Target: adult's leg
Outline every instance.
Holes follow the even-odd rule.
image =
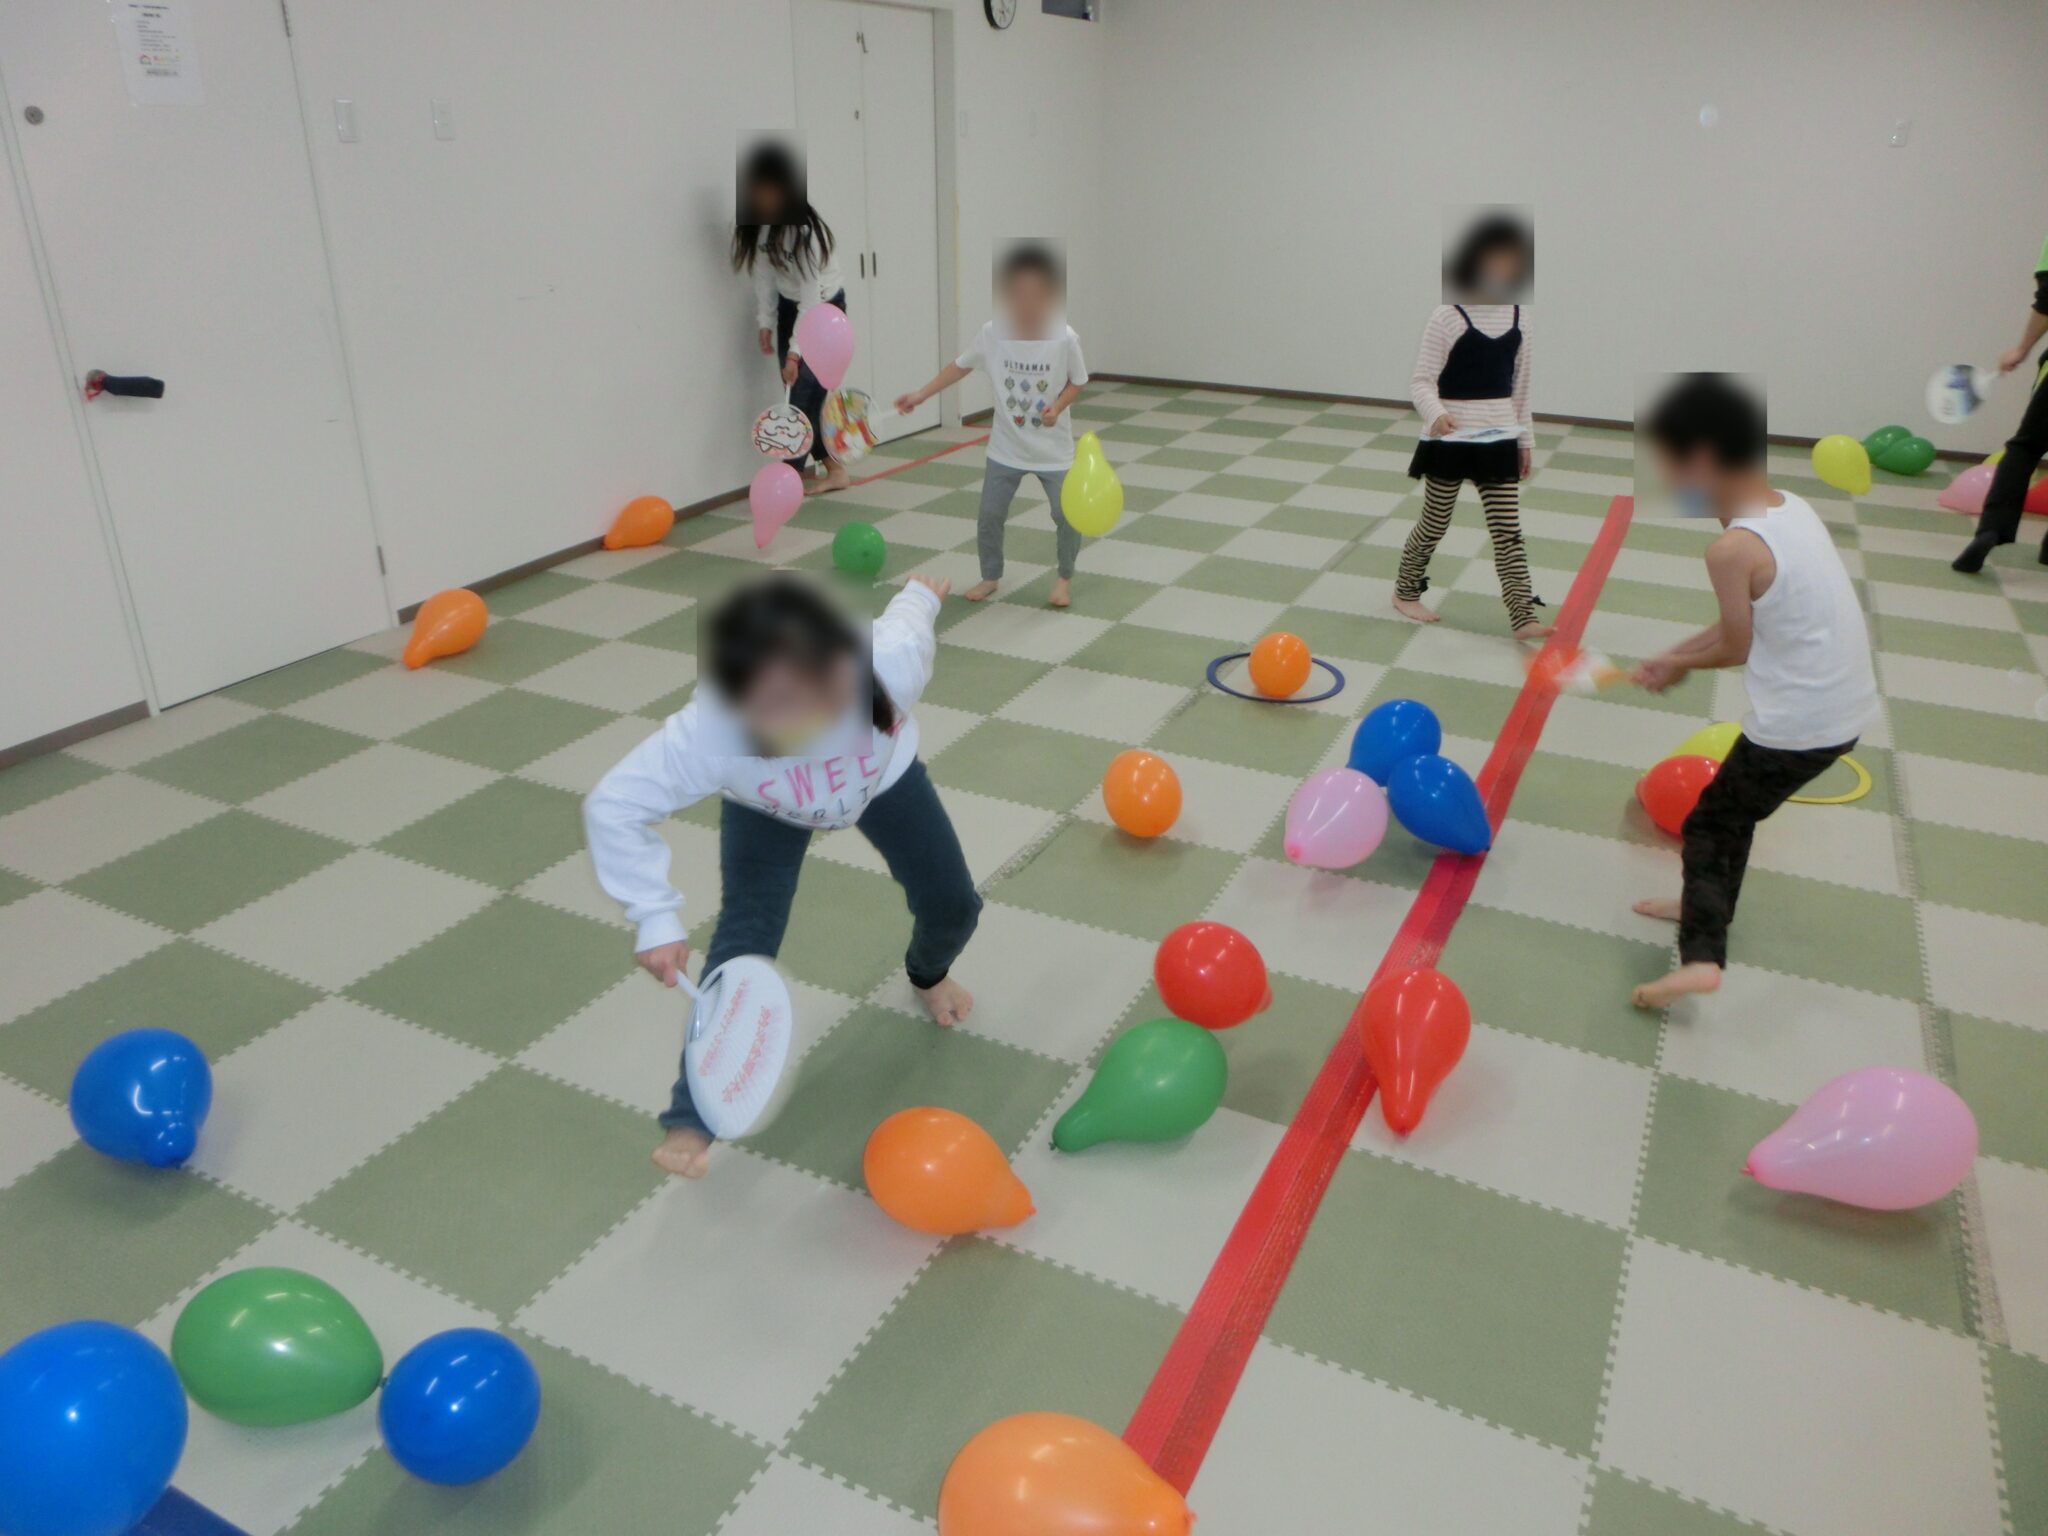
[[[878,851],[904,892],[913,920],[913,932],[904,960],[911,985],[925,992],[943,982],[975,930],[982,906],[956,833],[922,762],[917,760],[899,780],[871,803],[855,826]]]
[[[1952,564],[1955,570],[1970,573],[1980,570],[1991,549],[2016,541],[2031,476],[2048,450],[2048,355],[2044,357],[2036,373],[2032,393],[2015,433],[2007,442],[1989,488],[1975,536]],[[2048,540],[2044,540],[2043,559],[2048,562]]]
[[[1037,471],[1036,476],[1048,496],[1050,515],[1056,532],[1056,552],[1058,575],[1063,579],[1072,579],[1083,536],[1067,521],[1061,506],[1061,495],[1067,471],[1063,470]]]
[[[776,955],[783,939],[811,833],[729,800],[722,805],[720,836],[722,906],[704,962],[704,975],[738,954]],[[709,1135],[690,1095],[686,1068],[680,1068],[669,1108],[659,1119],[666,1129],[691,1129]]]
[[[1533,587],[1519,520],[1518,484],[1511,481],[1482,483],[1478,486],[1503,601],[1513,629],[1519,631],[1537,622]]]
[[[978,512],[977,543],[981,573],[985,583],[994,583],[1002,577],[1004,565],[1004,528],[1011,504],[1024,472],[991,460],[986,463]]]
[[[1418,601],[1428,586],[1427,571],[1431,558],[1450,524],[1460,482],[1428,475],[1424,480],[1424,506],[1403,548],[1396,583],[1396,599],[1402,601]]]

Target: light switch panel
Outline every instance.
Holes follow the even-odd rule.
[[[448,141],[456,137],[451,102],[448,98],[432,98],[431,103],[431,111],[434,134],[437,140]]]
[[[333,102],[334,128],[338,142],[352,144],[359,141],[355,108],[355,104],[352,99],[336,98]]]

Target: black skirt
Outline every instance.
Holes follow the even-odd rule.
[[[1518,438],[1485,443],[1454,442],[1425,437],[1419,441],[1408,469],[1409,477],[1419,479],[1426,477],[1483,484],[1517,481],[1520,471],[1520,446]]]

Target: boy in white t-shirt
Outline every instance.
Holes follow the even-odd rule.
[[[1089,379],[1077,335],[1063,320],[1064,271],[1056,251],[1041,243],[1022,243],[1008,250],[997,265],[996,286],[1004,316],[984,325],[969,348],[921,389],[896,399],[897,410],[907,413],[977,369],[988,372],[996,397],[979,512],[978,546],[982,581],[962,594],[970,601],[982,601],[996,593],[1003,570],[1003,531],[1012,500],[1025,474],[1035,475],[1047,493],[1056,534],[1058,573],[1049,597],[1050,606],[1065,609],[1082,536],[1068,524],[1060,509],[1061,488],[1076,451],[1067,411]]]

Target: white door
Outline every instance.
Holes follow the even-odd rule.
[[[890,397],[923,381],[947,359],[939,358],[935,95],[931,13],[864,4],[859,7],[864,50],[861,61],[869,244],[868,259],[873,367],[880,386]],[[883,417],[878,434],[888,438],[939,424],[940,405],[932,400],[908,418]]]
[[[875,317],[865,273],[869,230],[863,137],[858,6],[831,0],[796,0],[792,12],[797,120],[807,160],[808,196],[834,233],[836,261],[846,285],[848,315],[854,330],[856,352],[843,386],[872,394],[877,386],[874,365]]]
[[[282,9],[272,0],[5,0],[0,5],[0,63],[73,368],[162,378],[162,399],[101,398],[87,407],[89,427],[157,701],[165,706],[361,636],[390,622],[347,388]],[[119,22],[139,19],[170,33],[140,40],[175,63],[143,64]]]

